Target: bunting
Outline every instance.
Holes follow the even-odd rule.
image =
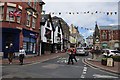
[[[116,11],[106,11],[108,12],[97,11],[93,12],[89,11],[84,11],[82,12],[49,12],[50,14],[55,15],[60,15],[64,14],[68,15],[72,15],[85,14],[92,14],[90,15],[98,14],[111,15],[117,15],[119,13]]]

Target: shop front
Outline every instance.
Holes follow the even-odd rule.
[[[10,51],[14,52],[18,52],[19,50],[19,37],[21,30],[20,29],[12,28],[2,28],[2,52],[4,53],[3,57],[6,58],[8,57],[8,51],[7,47],[11,44],[13,45],[13,49]]]
[[[25,50],[27,54],[36,54],[37,53],[36,49],[37,51],[36,47],[37,43],[37,35],[39,35],[35,32],[33,32],[29,30],[23,29],[23,47]]]

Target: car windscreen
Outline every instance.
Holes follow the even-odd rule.
[[[120,53],[120,51],[114,50],[116,51],[112,51],[110,52],[116,53]]]
[[[84,49],[82,48],[76,48],[82,50]]]

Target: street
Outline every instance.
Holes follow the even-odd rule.
[[[45,61],[41,63],[39,62],[31,64],[18,65],[16,64],[8,65],[10,64],[3,65],[3,78],[118,78],[117,74],[115,74],[104,71],[101,70],[90,66],[87,66],[87,65],[83,63],[83,59],[90,56],[91,55],[87,56],[76,56],[76,57],[78,61],[76,64],[76,61],[74,65],[70,64],[68,66],[67,61],[68,57],[67,53],[64,57],[60,57],[53,59]]]

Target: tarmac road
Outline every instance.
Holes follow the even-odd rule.
[[[63,56],[65,57],[60,57],[53,59],[42,62],[38,62],[31,64],[27,64],[20,66],[22,65],[4,65],[3,68],[3,78],[79,78],[77,79],[84,78],[107,78],[112,79],[110,78],[117,79],[118,79],[118,76],[115,74],[100,70],[100,69],[89,66],[87,66],[87,65],[83,63],[83,59],[88,57],[90,56],[78,56],[76,57],[78,61],[78,62],[73,65],[72,64],[68,65],[67,63],[68,57],[68,55]]]

